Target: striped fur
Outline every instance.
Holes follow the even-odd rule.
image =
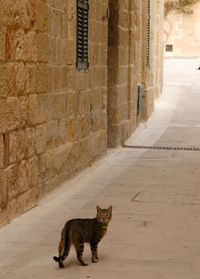
[[[54,256],[53,259],[58,263],[60,268],[64,267],[63,261],[67,258],[72,244],[74,245],[76,252],[78,261],[84,266],[87,265],[84,261],[83,258],[84,247],[84,243],[90,243],[90,245],[92,256],[92,262],[94,263],[98,262],[98,254],[97,250],[98,248],[98,244],[107,231],[107,227],[112,217],[112,205],[107,209],[102,209],[97,205],[97,214],[95,218],[91,219],[74,219],[67,221],[61,233],[61,238],[58,249],[59,255],[58,257]]]

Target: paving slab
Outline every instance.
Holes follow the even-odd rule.
[[[64,183],[40,202],[38,206],[21,216],[15,219],[8,225],[0,229],[0,279],[53,279],[60,278],[129,279],[199,279],[200,269],[200,168],[200,152],[196,151],[151,149],[117,148],[109,150],[107,155],[69,181]],[[200,147],[200,72],[196,71],[198,60],[174,60],[165,60],[165,82],[163,94],[157,102],[154,114],[146,124],[140,126],[136,132],[125,144],[129,145],[160,146],[191,147]],[[113,217],[106,236],[99,245],[100,262],[96,264],[90,263],[90,250],[86,244],[84,256],[90,266],[84,267],[80,266],[76,260],[74,248],[72,249],[63,269],[59,269],[51,257],[57,254],[57,247],[62,227],[67,219],[77,217],[94,217],[96,204],[107,207],[113,204]]]

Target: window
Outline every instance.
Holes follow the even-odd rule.
[[[77,51],[76,66],[78,70],[87,70],[89,66],[88,59],[88,19],[89,9],[88,0],[77,0]]]
[[[171,44],[166,44],[165,48],[166,52],[173,52],[173,45]]]

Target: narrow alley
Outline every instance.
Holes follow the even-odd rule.
[[[60,278],[123,279],[199,279],[200,269],[200,185],[200,151],[195,148],[200,148],[200,72],[196,70],[199,65],[199,60],[167,59],[165,63],[165,74],[164,91],[156,105],[156,109],[151,118],[146,124],[140,126],[132,138],[126,142],[126,148],[109,149],[107,155],[95,162],[93,166],[83,171],[78,175],[51,193],[34,208],[25,214],[11,221],[11,223],[0,230],[0,279],[27,279]],[[99,252],[100,260],[98,264],[91,264],[89,247],[85,247],[84,258],[90,265],[84,268],[78,264],[73,249],[66,261],[64,269],[59,269],[51,257],[57,254],[57,247],[61,230],[66,220],[76,217],[90,218],[95,216],[97,204],[103,207],[113,206],[113,217],[109,226],[108,233],[99,245]],[[145,146],[157,146],[154,150]],[[132,148],[137,145],[144,148]]]

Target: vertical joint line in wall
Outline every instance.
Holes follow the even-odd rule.
[[[127,95],[128,99],[128,120],[132,119],[131,118],[131,5],[130,1],[132,1],[133,0],[129,0],[128,13],[128,23],[129,21],[128,27],[129,31],[128,29],[128,97]]]

